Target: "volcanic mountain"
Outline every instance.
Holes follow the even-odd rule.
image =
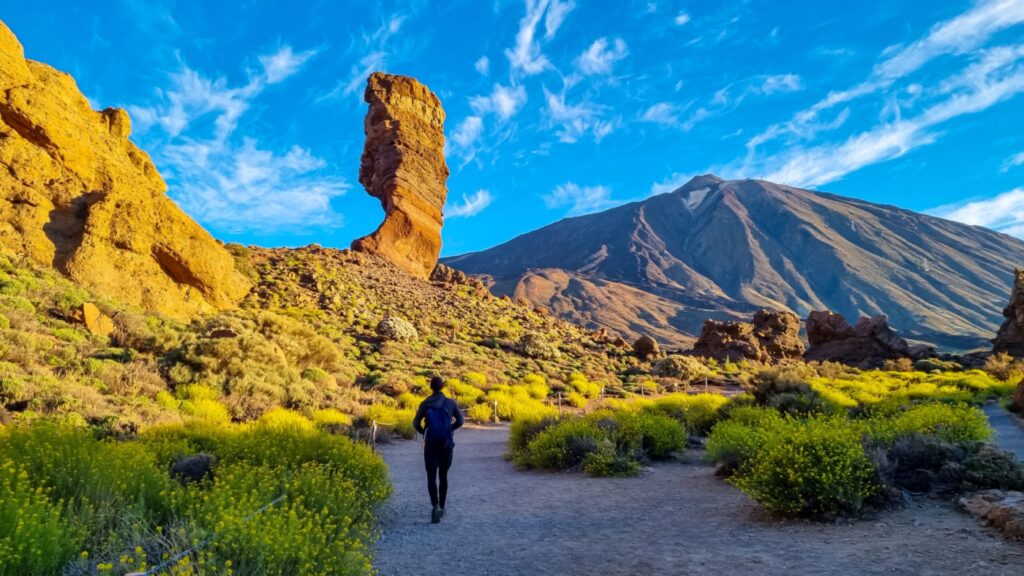
[[[1000,233],[894,207],[757,180],[725,180],[705,174],[674,191],[593,214],[564,219],[490,249],[445,259],[446,264],[486,278],[493,292],[526,299],[561,316],[591,327],[606,327],[629,338],[648,333],[668,345],[689,346],[706,318],[727,319],[745,318],[761,307],[789,310],[803,317],[813,309],[831,309],[853,320],[862,315],[886,314],[902,335],[955,351],[987,346],[1002,319],[1001,310],[1013,280],[1014,267],[1024,264],[1024,242]]]

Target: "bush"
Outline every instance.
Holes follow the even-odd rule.
[[[858,513],[868,498],[881,489],[875,480],[875,471],[861,444],[861,439],[857,431],[833,418],[815,418],[803,423],[792,421],[769,430],[762,446],[754,454],[742,471],[731,479],[739,488],[773,512],[797,516],[842,515]]]
[[[598,477],[623,477],[634,476],[640,472],[641,467],[638,461],[616,451],[614,443],[609,440],[602,440],[598,445],[597,450],[586,455],[581,465],[582,470],[588,475]]]
[[[691,356],[671,355],[654,363],[650,372],[656,376],[672,378],[689,381],[711,376],[711,371],[698,359]]]
[[[897,438],[887,450],[883,449],[875,459],[881,480],[888,488],[897,488],[914,492],[943,494],[990,489],[1013,490],[1024,489],[1024,465],[1016,461],[1012,454],[980,442],[951,443],[938,438],[914,433]]]
[[[658,460],[667,458],[674,452],[683,450],[686,445],[686,430],[679,421],[660,414],[619,412],[614,415],[614,420],[619,423],[618,437],[621,443],[629,447],[631,452],[644,453],[652,459]]]
[[[980,441],[989,438],[991,431],[987,417],[980,409],[964,405],[953,406],[945,404],[928,403],[914,406],[891,415],[881,414],[866,419],[861,425],[865,432],[873,438],[886,443],[891,443],[901,436],[914,433],[929,435],[950,442]]]
[[[540,431],[529,442],[520,463],[532,468],[548,470],[566,470],[580,465],[587,454],[597,449],[598,441],[602,439],[602,431],[593,423],[586,419],[564,419]]]
[[[466,418],[483,423],[492,421],[494,417],[493,405],[485,403],[486,404],[476,404],[469,407],[466,412]]]

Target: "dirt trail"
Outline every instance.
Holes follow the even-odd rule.
[[[984,409],[995,432],[995,441],[998,446],[1015,454],[1018,460],[1024,461],[1024,429],[1016,418],[999,404],[992,403],[986,405]]]
[[[1012,542],[985,528],[944,501],[927,501],[845,525],[772,520],[757,505],[719,478],[694,454],[688,462],[657,464],[640,477],[625,479],[593,479],[581,475],[522,472],[503,459],[508,431],[503,427],[459,430],[447,514],[441,525],[430,525],[420,444],[402,441],[382,448],[397,491],[382,511],[382,534],[376,554],[376,565],[382,576],[461,574],[469,576],[542,575],[673,575],[690,574],[790,576],[821,575],[1024,575],[1024,544]]]

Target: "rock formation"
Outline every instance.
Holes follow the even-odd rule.
[[[442,210],[447,196],[446,182],[449,172],[443,155],[444,137],[443,128],[445,115],[438,98],[427,88],[412,78],[375,72],[369,78],[363,99],[370,105],[365,120],[366,139],[362,156],[359,179],[369,194],[380,200],[386,214],[385,219],[375,232],[352,242],[352,249],[379,254],[415,276],[428,278],[437,263],[441,245]]]
[[[25,60],[22,47],[11,31],[0,21],[0,249],[58,269],[78,283],[101,295],[179,318],[232,306],[248,291],[248,283],[236,272],[232,256],[165,195],[166,187],[149,158],[129,140],[130,120],[125,110],[111,108],[94,112],[70,76],[38,62]]]
[[[1016,357],[1024,357],[1024,270],[1016,268],[1014,285],[1012,289],[1009,303],[1002,312],[1005,319],[999,329],[996,337],[993,342],[995,352],[1005,352]]]
[[[991,489],[967,495],[958,500],[959,505],[970,514],[1004,533],[1011,538],[1024,539],[1024,493],[1017,491],[1006,491],[995,489]]]
[[[755,314],[751,323],[743,322],[706,320],[691,354],[722,360],[734,361],[747,359],[765,362],[799,358],[803,353],[804,347],[799,335],[800,320],[796,315],[785,311],[760,310]]]
[[[886,316],[861,317],[852,328],[842,315],[827,311],[812,311],[807,318],[806,323],[809,347],[804,355],[806,360],[835,361],[866,368],[881,366],[884,360],[908,357],[916,359],[930,354],[930,348],[912,347],[890,327]]]

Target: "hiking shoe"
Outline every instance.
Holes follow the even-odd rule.
[[[440,508],[440,516],[443,518],[445,515],[445,508],[441,507],[443,508]]]
[[[434,507],[432,510],[431,519],[431,523],[434,524],[440,523],[441,519],[443,515],[443,510],[438,507]]]

